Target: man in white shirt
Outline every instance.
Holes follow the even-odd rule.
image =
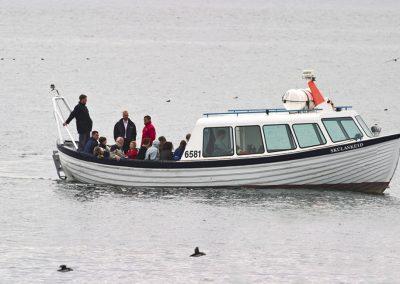
[[[118,137],[120,137],[124,138],[124,144],[123,149],[125,153],[129,148],[129,145],[131,141],[136,141],[136,139],[137,133],[135,124],[129,119],[129,114],[126,110],[122,112],[122,118],[115,124],[114,129],[114,137],[115,141]]]

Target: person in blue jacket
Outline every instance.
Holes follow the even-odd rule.
[[[175,150],[173,157],[173,160],[177,161],[181,159],[186,147],[187,143],[185,140],[183,140],[180,142],[180,146]]]
[[[98,131],[92,131],[92,135],[90,139],[87,142],[84,148],[83,152],[94,155],[94,148],[98,146],[99,146],[98,139],[99,139],[99,135]]]

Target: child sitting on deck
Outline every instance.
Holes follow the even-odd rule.
[[[163,146],[163,148],[160,156],[160,160],[173,160],[173,144],[170,142],[166,142]]]
[[[183,140],[180,142],[180,146],[175,150],[173,157],[173,160],[177,161],[181,159],[186,147],[187,143],[185,140]]]
[[[138,155],[138,149],[136,148],[137,146],[136,141],[131,141],[129,145],[129,149],[126,154],[129,159],[136,159]]]
[[[104,158],[109,158],[110,156],[110,148],[107,144],[107,140],[106,137],[100,137],[99,140],[99,144],[98,146],[103,149],[103,152]]]
[[[151,144],[151,142],[150,138],[144,138],[142,141],[142,145],[139,150],[137,157],[138,160],[144,160],[145,158],[146,153],[148,148],[150,148]]]
[[[94,148],[93,155],[96,157],[100,159],[103,159],[104,157],[104,149],[98,146],[97,146]]]

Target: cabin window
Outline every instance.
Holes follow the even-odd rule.
[[[326,143],[326,140],[318,124],[314,123],[307,123],[303,124],[295,124],[293,125],[293,129],[299,145],[301,148],[305,148],[324,144]]]
[[[296,147],[289,125],[283,124],[281,125],[264,125],[263,128],[266,146],[268,152],[273,152],[296,149]]]
[[[259,126],[239,126],[235,127],[236,151],[237,155],[241,155],[260,154],[265,152],[263,144],[261,130]]]
[[[333,143],[334,142],[338,142],[343,141],[348,139],[344,131],[344,130],[340,125],[338,121],[334,120],[323,120],[323,123]]]
[[[333,143],[334,142],[338,142],[346,140],[355,139],[359,137],[360,138],[363,136],[360,130],[352,118],[348,117],[341,118],[337,118],[321,119]]]
[[[204,128],[203,135],[203,157],[213,157],[228,156],[232,156],[234,151],[233,148],[233,140],[232,127],[212,127],[210,128]]]
[[[358,115],[355,117],[358,122],[366,134],[367,136],[372,137],[373,137],[373,135],[370,129],[366,123],[365,122],[360,115]]]

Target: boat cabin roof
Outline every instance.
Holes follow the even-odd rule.
[[[228,112],[214,113],[205,113],[204,116],[197,121],[196,126],[210,127],[221,126],[250,125],[258,125],[264,123],[287,123],[291,124],[292,123],[313,122],[324,118],[343,117],[354,117],[359,114],[348,106],[344,107],[338,107],[334,109],[316,109],[307,111],[305,110],[296,110],[290,111],[283,109],[279,109],[235,110],[229,110]]]

